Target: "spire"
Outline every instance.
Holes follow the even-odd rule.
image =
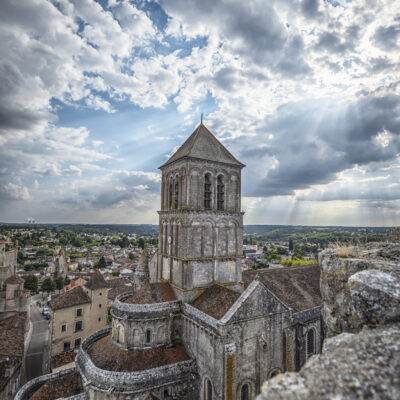
[[[238,166],[243,169],[244,165],[235,158],[223,145],[206,127],[201,120],[201,122],[194,131],[178,150],[161,166],[158,168],[162,168],[173,162],[185,158],[191,158],[217,162]]]

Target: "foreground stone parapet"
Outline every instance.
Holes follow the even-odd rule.
[[[262,393],[256,400],[274,400],[283,399],[287,400],[362,399],[398,399],[400,391],[400,323],[374,328],[366,328],[357,334],[343,333],[333,338],[326,340],[322,354],[312,357],[299,373],[286,373],[266,382],[262,388]]]
[[[400,281],[400,243],[371,243],[364,247],[345,247],[325,250],[320,255],[319,259],[321,267],[321,294],[324,305],[323,310],[323,316],[327,329],[327,337],[344,332],[357,332],[365,325],[375,325],[398,320],[400,303],[399,285]]]

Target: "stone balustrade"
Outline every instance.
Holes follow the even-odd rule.
[[[128,292],[118,296],[113,304],[111,311],[112,316],[119,319],[123,318],[127,318],[148,319],[155,318],[167,315],[180,312],[181,302],[177,300],[167,302],[147,304],[133,304],[123,302],[130,296],[135,292]]]

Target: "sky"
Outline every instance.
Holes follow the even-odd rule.
[[[161,0],[157,1],[99,0],[1,0],[0,10],[0,222],[21,222],[33,217],[37,222],[106,223],[157,223],[160,204],[160,174],[157,168],[178,148],[197,126],[202,112],[205,124],[245,167],[242,173],[242,204],[245,224],[392,226],[400,223],[400,2],[391,0]]]

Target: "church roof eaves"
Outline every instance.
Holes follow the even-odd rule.
[[[235,165],[243,169],[245,165],[236,159],[216,137],[207,129],[203,123],[200,123],[189,137],[167,161],[158,168],[161,169],[171,164],[176,161],[190,158],[216,162],[231,165]],[[207,142],[211,144],[208,148],[204,146]]]

